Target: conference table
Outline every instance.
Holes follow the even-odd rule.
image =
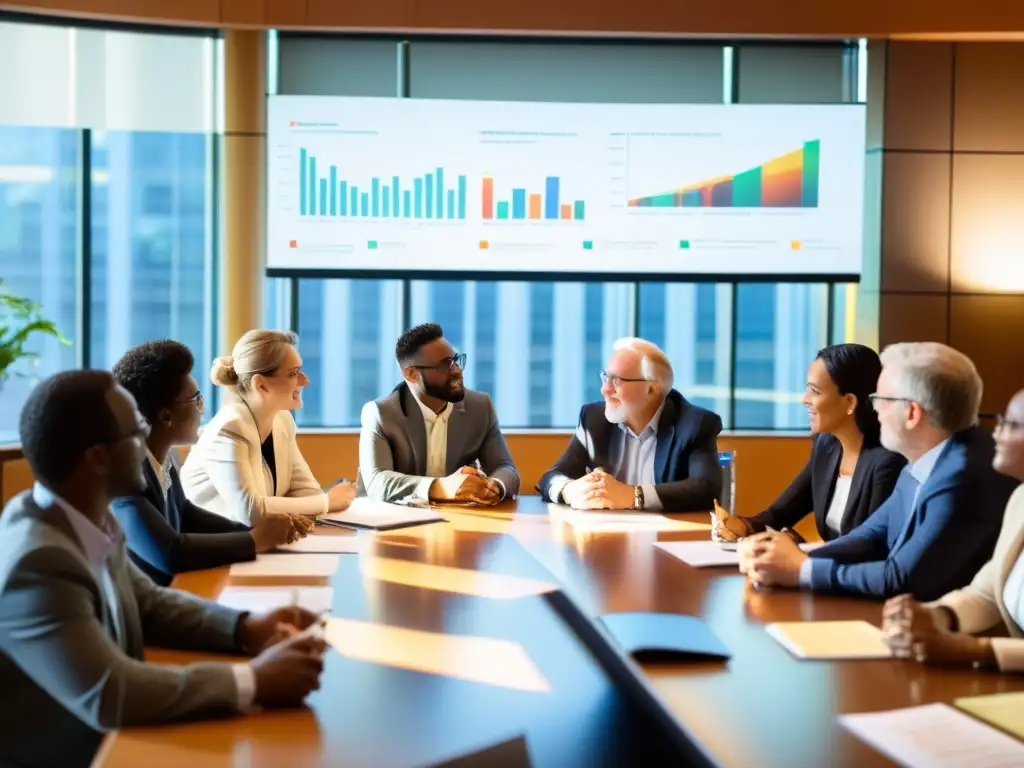
[[[299,710],[266,710],[228,719],[124,730],[107,736],[95,762],[100,766],[181,765],[189,768],[287,766],[522,765],[551,766],[648,764],[655,762],[733,766],[872,766],[892,763],[839,725],[837,715],[890,709],[1024,689],[1020,677],[967,669],[939,669],[899,660],[827,662],[796,659],[765,632],[766,622],[861,619],[879,625],[881,605],[878,601],[752,587],[734,568],[693,568],[653,546],[656,541],[707,539],[707,514],[669,515],[665,526],[574,515],[533,495],[491,508],[441,508],[447,522],[360,536],[358,553],[341,555],[333,577],[237,577],[224,568],[179,575],[175,587],[212,599],[228,586],[332,586],[331,615],[347,644],[327,651],[321,688]],[[598,618],[605,613],[639,611],[700,616],[732,654],[728,661],[636,661],[612,650]],[[147,659],[177,665],[213,656],[150,649]],[[357,535],[348,531],[317,529],[317,535]]]

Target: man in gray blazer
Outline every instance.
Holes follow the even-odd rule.
[[[72,371],[39,383],[30,396],[19,419],[22,448],[37,481],[33,490],[15,497],[0,516],[0,724],[0,764],[26,766],[85,766],[90,763],[105,731],[125,726],[146,725],[242,712],[257,704],[297,705],[318,685],[324,646],[313,625],[319,617],[290,607],[256,617],[153,584],[128,558],[124,537],[108,507],[113,498],[141,491],[146,426],[130,395],[106,371]],[[144,645],[258,656],[248,663],[202,662],[179,667],[144,662]]]
[[[359,450],[359,492],[383,501],[467,501],[489,505],[518,495],[519,477],[498,424],[493,404],[485,393],[464,389],[463,371],[466,355],[456,353],[435,322],[408,329],[396,343],[396,355],[405,380],[387,396],[363,406]]]

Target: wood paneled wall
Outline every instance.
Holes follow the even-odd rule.
[[[788,0],[784,3],[770,3],[759,0],[719,0],[715,2],[644,0],[626,4],[615,0],[565,0],[555,3],[544,0],[523,0],[513,3],[487,3],[476,0],[387,0],[372,3],[347,0],[153,0],[21,0],[5,7],[29,12],[154,23],[183,24],[222,27],[256,27],[417,31],[437,30],[483,32],[510,31],[579,33],[653,33],[657,34],[742,36],[884,37],[896,34],[999,33],[1024,31],[1024,5],[1017,0],[985,0],[981,2],[935,2],[931,0],[863,0],[858,3],[815,0]]]
[[[1020,351],[1024,332],[1024,43],[879,42],[869,48],[869,204],[871,183],[878,187],[876,230],[867,232],[869,241],[877,237],[876,264],[867,264],[860,294],[868,306],[877,301],[880,345],[901,341],[935,340],[955,346],[974,360],[985,383],[984,411],[1001,412],[1013,393],[1024,386],[1024,357]]]

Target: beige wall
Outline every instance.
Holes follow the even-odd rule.
[[[719,439],[719,450],[736,452],[736,503],[738,513],[747,515],[756,513],[769,504],[786,486],[806,462],[810,452],[810,439],[802,436],[724,436]],[[343,476],[354,480],[358,465],[358,434],[315,433],[299,435],[301,449],[316,477],[325,485]],[[521,476],[523,493],[532,493],[542,473],[555,461],[567,444],[569,434],[538,433],[534,434],[511,434],[506,437]],[[5,502],[16,493],[31,486],[32,479],[26,463],[20,460],[4,464],[3,483],[3,498]],[[800,528],[806,537],[809,531]],[[814,530],[813,521],[808,530]]]
[[[859,299],[864,310],[877,312],[880,344],[903,340],[936,340],[956,346],[975,361],[986,385],[982,410],[1000,413],[1014,391],[1024,386],[1024,355],[1020,354],[1024,328],[1024,43],[879,42],[869,49],[868,243],[875,239],[881,246],[869,254]]]

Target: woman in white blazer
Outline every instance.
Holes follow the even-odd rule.
[[[905,596],[889,599],[883,610],[883,630],[888,644],[901,656],[915,659],[922,663],[997,669],[1004,672],[1024,672],[1024,486],[1020,486],[1010,497],[992,559],[984,565],[967,587],[948,593],[935,602],[922,605]],[[995,429],[996,450],[993,465],[1000,472],[1024,482],[1024,394],[1023,390],[1015,395]],[[1003,629],[1010,637],[973,637],[994,628]]]
[[[315,516],[347,508],[354,496],[354,487],[344,482],[324,493],[312,474],[297,445],[295,424],[290,412],[302,406],[301,391],[310,382],[301,369],[302,361],[296,348],[297,337],[291,333],[269,330],[248,331],[236,344],[231,355],[214,361],[210,379],[229,394],[228,401],[207,425],[185,461],[180,476],[187,498],[197,505],[228,518],[252,526],[267,514]]]

